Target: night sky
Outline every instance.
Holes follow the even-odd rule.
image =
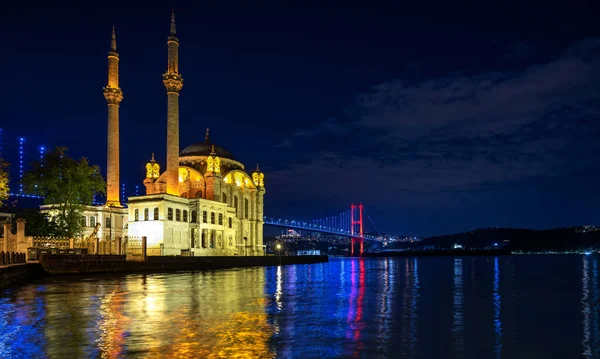
[[[432,235],[492,226],[542,228],[599,223],[600,181],[600,44],[599,5],[575,0],[524,7],[480,8],[430,6],[427,10],[404,7],[361,8],[344,1],[344,7],[249,7],[226,1],[221,8],[201,2],[176,3],[177,33],[180,40],[180,70],[185,80],[180,99],[181,148],[203,140],[206,127],[210,128],[213,141],[226,148],[250,170],[259,162],[267,185],[265,215],[272,217],[308,220],[341,213],[352,202],[362,202],[380,230],[397,234]],[[120,62],[120,85],[125,94],[121,107],[121,181],[130,187],[143,184],[144,166],[153,151],[164,169],[166,134],[166,93],[161,77],[167,66],[167,39],[171,7],[151,8],[75,8],[65,9],[4,7],[0,15],[0,65],[3,70],[0,123],[4,156],[15,165],[17,136],[26,136],[28,161],[36,158],[35,146],[67,145],[75,157],[85,156],[105,170],[107,106],[101,91],[106,81],[111,26],[115,24]]]

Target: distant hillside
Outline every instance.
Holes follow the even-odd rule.
[[[480,229],[468,232],[426,238],[417,244],[418,247],[424,247],[431,246],[442,249],[450,248],[455,244],[460,244],[467,248],[475,248],[492,247],[496,242],[500,246],[508,246],[513,250],[531,251],[542,250],[568,250],[592,248],[600,248],[600,228],[591,227],[576,227],[545,230],[514,229],[504,228],[498,228]]]

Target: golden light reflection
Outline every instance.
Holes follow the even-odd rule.
[[[269,340],[273,333],[273,327],[268,323],[265,309],[267,300],[264,296],[264,268],[248,270],[226,271],[201,274],[182,274],[176,277],[170,275],[167,282],[163,276],[148,277],[145,284],[128,287],[136,298],[129,298],[127,312],[132,311],[131,316],[140,319],[129,328],[130,336],[144,339],[131,343],[127,342],[127,349],[144,358],[274,358],[269,346]],[[205,290],[214,286],[218,281],[220,290]]]
[[[280,265],[277,269],[276,286],[275,299],[277,308],[280,312],[283,308],[283,306],[281,298],[282,296],[282,270]]]
[[[114,291],[108,294],[102,299],[100,309],[101,320],[98,324],[100,331],[100,337],[97,341],[101,354],[101,358],[118,358],[122,356],[122,350],[125,340],[125,328],[130,320],[122,312],[122,308],[124,300],[121,292]]]

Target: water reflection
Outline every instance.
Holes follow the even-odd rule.
[[[102,358],[116,358],[122,352],[125,339],[124,327],[129,319],[123,314],[124,296],[119,284],[113,292],[106,295],[102,300],[100,310],[101,319],[97,326],[101,331],[100,336],[97,340]]]
[[[452,328],[453,343],[457,357],[464,357],[464,291],[463,282],[463,258],[454,258],[453,299],[453,330]]]
[[[417,334],[417,324],[418,314],[417,309],[419,284],[418,271],[418,265],[417,258],[406,258],[404,261],[404,285],[402,299],[402,319],[403,327],[401,339],[404,349],[405,347],[404,354],[409,358],[416,356]]]
[[[120,358],[125,357],[178,358],[200,357],[205,358],[273,358],[268,342],[273,332],[267,320],[264,293],[264,268],[243,270],[205,273],[146,276],[135,275],[117,278],[83,280],[70,283],[58,281],[51,282],[42,287],[26,286],[7,293],[0,301],[0,357],[81,357]]]
[[[499,288],[500,284],[499,258],[495,256],[494,261],[494,276],[493,293],[494,315],[495,346],[494,344],[496,356],[497,358],[501,358],[502,348],[502,332],[501,309],[501,296]]]
[[[351,292],[349,298],[347,322],[348,326],[346,337],[353,348],[351,351],[353,356],[357,357],[364,348],[364,344],[361,340],[361,331],[365,326],[363,319],[363,312],[365,289],[365,259],[357,259],[351,261]]]
[[[583,319],[583,338],[582,342],[583,354],[584,358],[598,358],[600,355],[600,322],[599,318],[600,314],[600,299],[598,283],[598,275],[597,258],[594,257],[584,256],[582,270],[582,293],[581,300]]]
[[[433,258],[331,259],[329,263],[195,273],[181,273],[50,280],[0,293],[0,357],[136,358],[415,358],[529,358],[550,356],[600,358],[600,289],[597,256],[522,256],[478,258]]]
[[[386,352],[387,345],[388,345],[391,338],[393,311],[394,295],[393,288],[395,285],[395,279],[396,261],[387,257],[383,264],[382,273],[380,279],[380,296],[379,300],[380,306],[377,321],[378,325],[377,338],[377,352],[382,355]]]

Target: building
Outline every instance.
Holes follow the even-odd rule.
[[[146,191],[146,195],[128,197],[128,208],[124,208],[120,202],[119,166],[119,105],[124,95],[119,85],[119,56],[117,52],[115,31],[113,27],[110,51],[108,55],[108,85],[103,89],[108,108],[107,163],[107,205],[97,207],[91,206],[84,212],[86,223],[84,236],[96,236],[101,239],[115,239],[127,237],[147,237],[149,247],[159,247],[162,255],[264,255],[263,237],[264,175],[257,166],[250,176],[246,171],[244,165],[236,160],[231,152],[211,141],[208,128],[203,141],[188,146],[180,151],[179,138],[179,93],[183,86],[183,78],[179,72],[178,61],[179,40],[176,35],[175,17],[172,13],[170,33],[167,39],[168,51],[167,71],[162,75],[167,94],[167,128],[166,169],[161,173],[161,166],[154,159],[154,154],[146,165],[146,177],[143,181]]]

